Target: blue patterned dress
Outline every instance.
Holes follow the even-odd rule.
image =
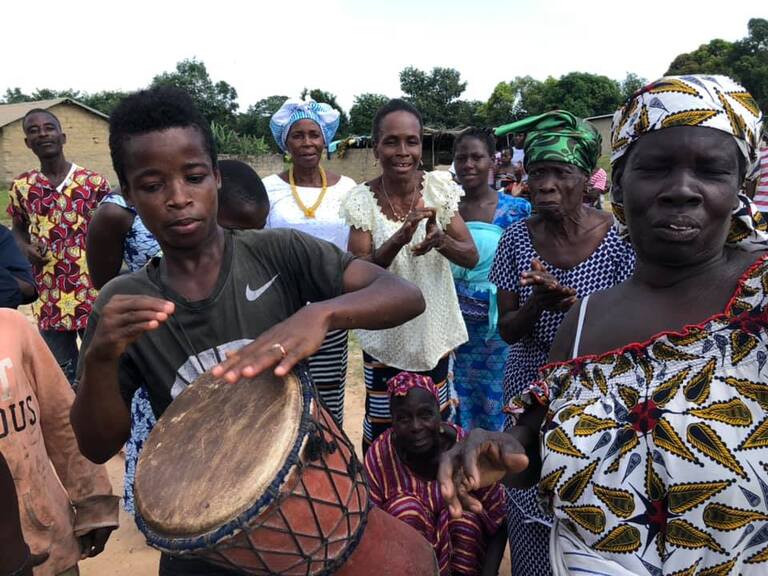
[[[563,270],[548,263],[535,251],[526,221],[511,225],[502,236],[489,279],[499,289],[518,294],[521,308],[532,295],[533,287],[519,284],[521,274],[531,269],[532,259],[539,259],[560,284],[575,289],[579,298],[598,291],[607,289],[627,279],[634,269],[635,258],[634,251],[629,243],[621,239],[613,227],[592,255],[571,269]],[[517,576],[547,576],[551,574],[548,553],[551,518],[543,514],[537,503],[537,487],[526,490],[509,489],[508,508],[508,525],[512,563],[512,575]],[[509,347],[504,376],[504,393],[505,403],[512,398],[518,396],[536,380],[539,368],[546,364],[555,335],[566,313],[545,311],[541,315],[532,332]]]
[[[137,461],[145,440],[155,423],[155,417],[145,390],[141,387],[133,397],[131,408],[131,436],[125,446],[126,460],[126,466],[124,484],[124,507],[127,512],[134,513],[133,490],[133,483]],[[129,271],[133,272],[139,270],[154,256],[159,254],[161,250],[159,245],[152,234],[145,226],[133,207],[128,205],[122,195],[111,193],[101,202],[115,204],[131,212],[135,216],[132,225],[123,242],[123,259]]]
[[[457,349],[454,365],[454,385],[459,402],[458,411],[458,423],[467,431],[478,427],[490,430],[502,430],[504,423],[503,367],[506,359],[508,345],[499,337],[497,327],[496,287],[488,281],[488,276],[501,236],[506,228],[530,215],[531,207],[529,201],[499,192],[497,206],[492,223],[478,222],[466,222],[479,252],[479,261],[475,268],[471,270],[452,265],[459,303],[470,339]]]

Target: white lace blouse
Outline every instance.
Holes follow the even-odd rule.
[[[292,228],[333,243],[343,250],[347,250],[349,227],[339,214],[341,200],[345,193],[357,184],[350,178],[342,175],[336,184],[328,187],[325,197],[316,212],[316,218],[307,218],[292,196],[290,185],[274,173],[263,180],[270,202],[270,211],[265,228]],[[312,206],[317,200],[322,188],[297,186],[297,193],[306,207]]]
[[[444,355],[469,339],[460,311],[449,262],[444,256],[433,250],[422,256],[412,256],[412,247],[423,241],[426,234],[426,221],[422,221],[408,246],[402,248],[389,266],[389,271],[416,284],[422,290],[426,303],[426,311],[418,317],[396,328],[375,331],[359,330],[355,333],[363,349],[382,363],[402,370],[425,371],[433,369]],[[349,225],[371,233],[374,247],[378,248],[400,228],[403,223],[390,220],[384,216],[373,193],[366,184],[360,184],[346,193],[341,203],[341,215]],[[436,208],[438,225],[445,229],[458,210],[459,199],[464,191],[453,182],[448,172],[436,171],[424,174],[422,194],[425,206]]]

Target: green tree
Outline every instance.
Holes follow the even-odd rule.
[[[518,94],[515,90],[510,82],[501,82],[497,84],[487,102],[482,107],[482,114],[485,125],[495,127],[513,121],[515,117]]]
[[[349,117],[340,105],[339,105],[335,94],[319,89],[312,89],[304,88],[300,96],[303,100],[308,96],[314,101],[328,104],[333,108],[339,111],[340,115],[340,119],[339,126],[336,133],[335,138],[339,139],[349,135]]]
[[[128,92],[106,90],[90,94],[84,93],[77,99],[82,103],[107,115],[110,115],[120,101],[128,95]]]
[[[618,82],[605,76],[579,72],[572,72],[561,77],[553,84],[548,84],[544,97],[544,111],[554,109],[561,109],[569,111],[575,115],[583,118],[613,112],[622,102],[621,90]]]
[[[272,116],[282,105],[288,98],[287,96],[277,95],[272,95],[257,102],[249,107],[247,111],[238,115],[236,123],[236,130],[241,134],[263,139],[272,151],[279,151],[279,147],[272,137],[269,123]]]
[[[235,120],[235,114],[238,110],[237,93],[234,87],[224,81],[212,82],[204,63],[193,58],[183,60],[176,65],[175,71],[162,73],[154,77],[151,83],[151,87],[169,85],[179,87],[188,92],[204,116],[211,122],[231,126]]]
[[[633,73],[627,73],[627,74],[620,84],[622,101],[626,101],[628,99],[637,91],[643,87],[648,83],[648,80]]]
[[[449,117],[453,119],[452,127],[457,128],[462,128],[472,126],[476,127],[485,125],[483,110],[484,102],[475,100],[456,100],[449,105]]]
[[[400,87],[406,98],[418,108],[426,125],[437,127],[454,127],[460,124],[459,119],[455,117],[458,108],[450,106],[458,100],[466,88],[466,82],[462,82],[460,72],[453,68],[435,67],[429,73],[410,66],[400,71]]]
[[[754,96],[764,113],[768,113],[768,19],[754,18],[748,21],[748,36],[734,42],[719,39],[715,39],[691,52],[678,55],[671,63],[666,73],[670,75],[703,74],[725,74],[739,82]]]
[[[355,96],[353,105],[350,109],[350,133],[353,135],[371,135],[373,119],[378,109],[389,101],[389,97],[382,94],[370,93],[364,93],[359,95]]]
[[[23,93],[19,87],[5,89],[6,90],[0,102],[0,103],[7,104],[19,103],[32,101],[33,99],[30,95]]]

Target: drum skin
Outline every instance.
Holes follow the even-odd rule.
[[[336,574],[419,576],[437,574],[437,566],[432,547],[416,530],[377,509],[371,509],[363,472],[351,443],[317,401],[307,371],[280,379],[269,373],[231,385],[204,373],[168,407],[147,440],[138,464],[135,486],[138,524],[149,544],[172,555],[199,557],[246,574],[297,576]]]

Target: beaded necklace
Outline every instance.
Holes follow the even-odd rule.
[[[297,205],[304,213],[305,217],[314,219],[318,208],[319,208],[327,192],[327,181],[326,174],[322,166],[318,166],[320,173],[322,186],[321,191],[316,201],[312,206],[308,207],[302,201],[298,193],[293,172],[293,167],[290,168],[288,174],[291,191],[293,198]]]

